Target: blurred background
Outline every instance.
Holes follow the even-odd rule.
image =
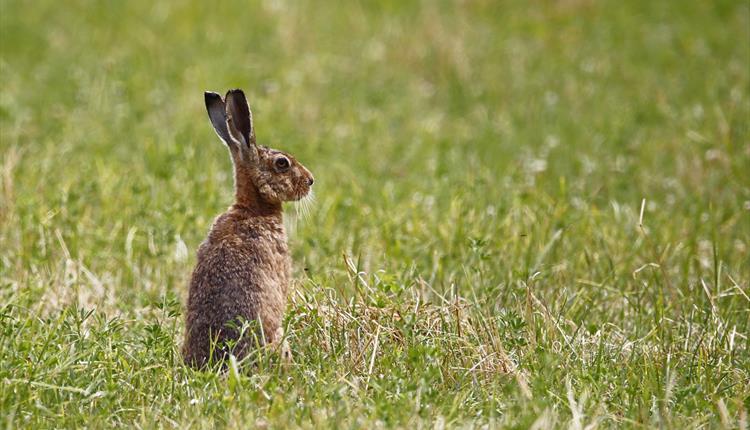
[[[664,2],[394,2],[331,4],[280,1],[188,3],[114,2],[34,3],[2,2],[2,146],[5,169],[3,216],[14,220],[3,228],[6,267],[26,268],[43,254],[36,242],[58,230],[72,254],[118,277],[129,230],[132,264],[140,268],[151,255],[156,278],[144,280],[159,291],[179,289],[172,277],[185,275],[164,265],[165,242],[180,237],[192,254],[215,214],[232,202],[230,158],[206,122],[202,91],[244,87],[255,114],[260,143],[292,152],[316,174],[317,206],[303,224],[296,255],[315,271],[326,271],[342,251],[366,255],[369,266],[402,269],[416,261],[421,270],[432,270],[434,260],[451,259],[452,246],[464,247],[466,236],[484,237],[500,246],[540,228],[534,214],[518,213],[510,232],[492,225],[527,203],[531,209],[563,202],[573,211],[608,210],[612,202],[636,213],[644,197],[649,203],[648,220],[670,220],[664,231],[700,233],[703,211],[718,219],[739,216],[748,200],[748,9],[745,1],[689,2],[679,6]],[[733,239],[747,240],[747,227],[719,245],[734,253]],[[512,270],[512,263],[500,262],[502,271]]]
[[[414,293],[439,304],[439,297],[462,297],[489,314],[512,308],[521,316],[527,311],[530,283],[551,312],[592,330],[611,322],[629,339],[645,336],[662,315],[679,322],[695,307],[710,306],[700,280],[716,295],[735,284],[747,291],[750,253],[750,15],[748,1],[441,1],[319,2],[305,1],[121,2],[0,0],[0,158],[0,300],[46,316],[75,305],[138,321],[155,302],[168,298],[182,304],[194,256],[214,217],[232,203],[231,159],[207,122],[202,92],[244,88],[250,102],[260,143],[290,152],[314,173],[316,201],[306,218],[288,206],[297,288],[312,295],[332,289],[342,299],[358,295],[342,255],[365,275],[386,303]],[[713,304],[726,311],[727,324],[747,328],[747,303],[733,296]]]

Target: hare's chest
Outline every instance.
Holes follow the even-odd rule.
[[[248,253],[249,258],[245,261],[248,266],[247,271],[252,273],[251,280],[255,288],[261,291],[260,299],[267,307],[274,303],[280,306],[284,303],[289,286],[291,273],[291,261],[287,251],[286,243],[275,238],[265,238],[265,240],[259,240],[252,243]]]
[[[290,259],[286,239],[270,235],[260,235],[244,242],[242,247],[246,258],[246,263],[255,266],[258,270],[262,270],[269,273],[272,278],[283,279],[287,279],[290,265]]]

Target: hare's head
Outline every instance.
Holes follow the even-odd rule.
[[[287,153],[256,144],[255,129],[253,125],[252,115],[242,89],[229,90],[224,99],[217,93],[205,92],[205,101],[209,117],[216,132],[229,148],[235,165],[237,193],[238,199],[253,200],[249,194],[257,193],[262,200],[269,203],[278,204],[282,202],[299,200],[308,194],[314,181],[313,175],[293,157]]]

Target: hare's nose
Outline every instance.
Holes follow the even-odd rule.
[[[314,182],[314,178],[312,177],[311,176],[308,180],[308,185],[311,186],[312,186]]]

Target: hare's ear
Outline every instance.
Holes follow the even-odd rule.
[[[231,148],[236,147],[236,145],[228,131],[227,124],[225,103],[220,94],[213,92],[207,91],[204,93],[205,103],[209,118],[217,135]]]
[[[252,115],[243,91],[239,89],[229,90],[226,96],[226,105],[227,127],[231,136],[248,148],[250,145],[255,146],[255,135],[252,120]]]

